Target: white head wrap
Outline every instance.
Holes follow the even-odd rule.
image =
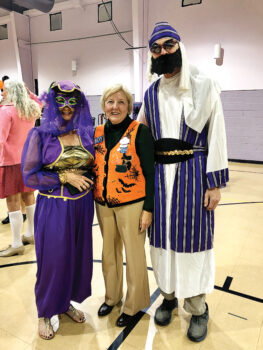
[[[218,97],[221,90],[217,82],[214,81],[201,72],[196,66],[189,65],[185,48],[182,42],[178,42],[181,50],[182,62],[179,83],[176,87],[181,95],[183,103],[185,120],[187,125],[198,132],[201,132],[207,121],[211,113],[213,105]],[[148,54],[147,75],[149,82],[153,83],[155,81],[159,78],[157,74],[151,74],[152,56],[151,52],[149,50]]]

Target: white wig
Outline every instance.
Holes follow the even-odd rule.
[[[219,97],[221,90],[217,82],[210,78],[195,66],[188,63],[188,61],[185,48],[182,42],[178,42],[181,50],[182,62],[177,89],[177,91],[181,94],[181,98],[183,102],[184,114],[186,124],[191,128],[200,133],[204,127],[211,113],[211,105],[214,105]],[[157,74],[151,74],[151,67],[152,63],[151,59],[152,55],[149,50],[148,59],[148,64],[147,68],[148,80],[152,82],[159,78]]]
[[[13,103],[18,112],[19,118],[27,120],[33,120],[39,118],[41,114],[40,106],[33,100],[29,97],[28,92],[24,85],[24,83],[17,80],[6,80],[4,86],[7,90],[7,98],[6,103]]]

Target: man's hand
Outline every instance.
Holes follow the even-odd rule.
[[[145,231],[150,225],[152,221],[152,213],[145,210],[143,210],[140,218],[140,231],[141,233]]]
[[[211,189],[207,189],[205,193],[204,206],[205,206],[207,210],[214,210],[217,206],[221,198],[220,188],[212,188]]]

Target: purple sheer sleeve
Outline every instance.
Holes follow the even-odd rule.
[[[42,139],[42,135],[38,132],[37,128],[33,128],[29,133],[23,149],[22,156],[21,164],[23,179],[26,186],[36,189],[41,190],[48,190],[57,188],[61,185],[58,174],[56,172],[48,171],[43,168],[42,159],[42,146],[43,148]]]

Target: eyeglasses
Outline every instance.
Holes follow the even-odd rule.
[[[177,41],[173,41],[169,40],[160,45],[161,44],[153,43],[154,44],[150,47],[150,51],[153,53],[157,54],[161,53],[162,49],[162,48],[168,52],[171,51],[178,42]]]

